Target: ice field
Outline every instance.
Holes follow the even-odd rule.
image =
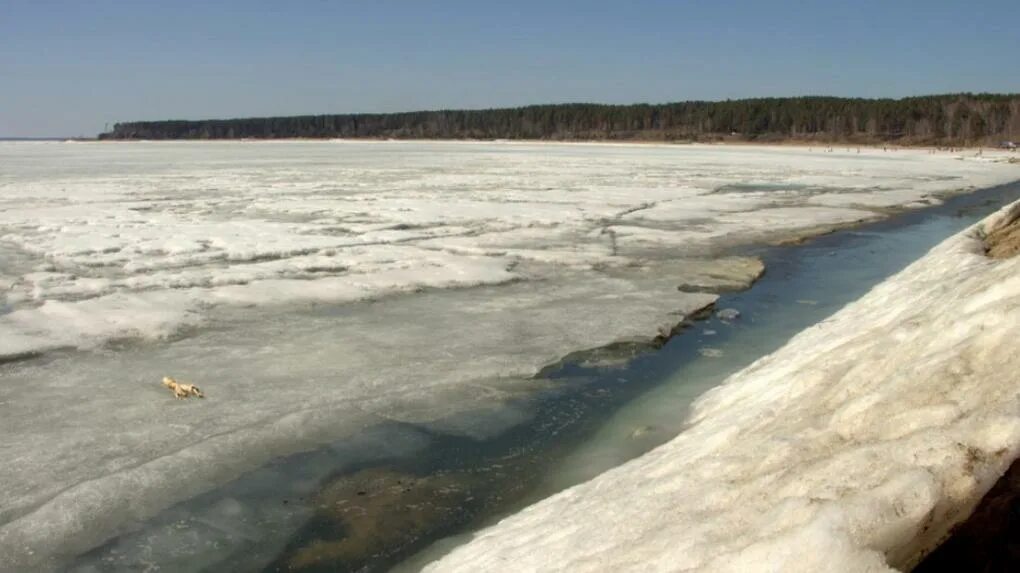
[[[443,571],[513,570],[518,571],[835,571],[876,572],[910,568],[964,518],[1020,453],[1020,401],[1015,374],[1020,362],[1014,346],[1020,330],[1020,257],[993,259],[985,255],[984,236],[1020,220],[1020,203],[1016,203],[947,241],[836,314],[794,337],[784,347],[752,364],[697,400],[689,427],[675,439],[637,459],[540,502],[486,530],[425,570]]]
[[[431,421],[529,391],[529,377],[570,353],[625,340],[650,341],[714,300],[716,291],[748,285],[762,270],[759,262],[731,254],[738,245],[792,238],[887,215],[893,208],[933,204],[941,196],[1017,179],[1017,168],[995,158],[908,151],[693,146],[363,142],[112,143],[108,144],[0,143],[0,409],[0,460],[0,563],[46,568],[99,543],[121,527],[285,454],[358,432],[378,420]],[[175,402],[158,383],[164,374],[192,381],[206,390],[206,401]]]

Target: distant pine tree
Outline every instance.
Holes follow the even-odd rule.
[[[254,118],[219,120],[129,122],[116,124],[113,130],[100,135],[100,139],[222,139],[245,138],[376,138],[606,140],[711,141],[727,140],[758,141],[800,140],[825,142],[890,143],[909,145],[970,145],[1020,139],[1020,94],[971,94],[967,93],[892,99],[870,99],[823,97],[763,98],[713,102],[695,101],[661,104],[610,105],[577,103],[480,110],[446,110],[383,114],[351,114]]]

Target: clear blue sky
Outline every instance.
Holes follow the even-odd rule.
[[[0,0],[0,136],[94,135],[114,121],[489,107],[572,101],[623,103],[813,94],[878,97],[961,91],[1020,92],[1020,0],[614,1],[352,1]]]

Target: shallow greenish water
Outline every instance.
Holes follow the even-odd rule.
[[[687,409],[697,396],[756,359],[782,346],[792,335],[826,317],[923,254],[934,245],[1020,195],[1020,184],[1012,184],[953,199],[938,207],[902,214],[889,220],[827,235],[800,246],[758,248],[751,252],[766,261],[766,275],[748,291],[723,295],[716,307],[737,309],[740,318],[726,322],[714,316],[694,323],[657,350],[648,349],[622,367],[588,366],[582,357],[546,370],[531,392],[514,401],[426,425],[385,423],[329,447],[282,458],[215,490],[166,510],[151,520],[130,525],[121,536],[76,559],[70,571],[166,570],[371,571],[392,569],[414,570],[470,537],[470,533],[538,499],[585,480],[654,448],[682,431]]]

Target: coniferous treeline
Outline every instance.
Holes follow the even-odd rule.
[[[559,104],[483,110],[448,110],[379,114],[351,114],[186,121],[154,121],[119,123],[100,139],[209,139],[270,138],[531,139],[556,140],[767,141],[797,140],[801,141],[957,145],[993,144],[1006,140],[1020,140],[1020,94],[954,94],[891,99],[872,99],[821,97],[763,98],[713,102],[697,101],[662,104],[609,105],[594,104]]]

